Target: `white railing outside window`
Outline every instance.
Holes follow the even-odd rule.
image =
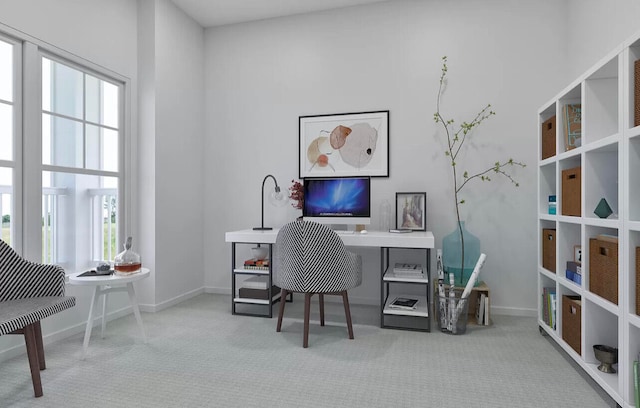
[[[57,245],[59,234],[59,224],[58,220],[59,202],[59,198],[67,194],[66,188],[57,188],[43,187],[42,206],[42,238],[43,253],[42,258],[44,263],[50,263],[55,264],[60,262]]]
[[[115,241],[116,243],[118,219],[117,210],[118,206],[117,193],[117,189],[101,188],[99,189],[89,189],[88,192],[91,198],[90,202],[91,208],[90,214],[92,259],[95,261],[110,261],[114,259],[116,254]]]

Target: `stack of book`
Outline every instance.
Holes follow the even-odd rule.
[[[490,325],[490,313],[489,297],[485,293],[481,293],[477,296],[476,315],[476,320],[478,325]]]
[[[402,263],[395,263],[393,270],[394,275],[397,277],[422,278],[424,277],[422,266],[420,264]]]
[[[257,270],[269,270],[269,260],[267,259],[258,260],[258,259],[253,258],[245,261],[244,262],[244,269]]]
[[[242,282],[239,291],[239,297],[244,298],[259,299],[268,300],[268,276],[261,275],[257,275],[249,278]],[[280,293],[280,288],[275,285],[272,285],[271,290],[272,297],[279,293]]]

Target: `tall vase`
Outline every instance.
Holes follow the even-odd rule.
[[[480,240],[474,235],[466,229],[464,221],[460,221],[460,225],[464,239],[464,265],[462,265],[462,244],[459,227],[457,227],[449,234],[444,237],[442,242],[443,254],[443,267],[445,274],[453,273],[455,277],[455,285],[465,287],[480,256]],[[474,285],[479,285],[479,279]]]

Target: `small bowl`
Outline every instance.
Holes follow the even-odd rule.
[[[263,260],[267,257],[269,252],[268,247],[253,247],[252,249],[251,247],[251,252],[254,259],[259,260]]]
[[[602,363],[598,367],[599,370],[606,373],[615,373],[616,371],[612,366],[618,362],[618,350],[619,349],[604,345],[595,345],[593,346],[595,358]]]

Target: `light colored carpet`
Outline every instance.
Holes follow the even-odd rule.
[[[599,407],[616,406],[594,387],[548,339],[540,335],[535,318],[495,316],[493,327],[470,327],[465,335],[453,336],[434,331],[430,333],[378,328],[378,308],[363,306],[352,306],[355,340],[348,340],[341,303],[327,303],[327,327],[312,323],[308,350],[302,348],[302,299],[298,296],[293,304],[287,304],[282,334],[275,331],[276,319],[231,315],[229,296],[204,294],[158,313],[142,313],[149,343],[143,344],[133,315],[109,322],[105,339],[99,337],[99,327],[95,327],[86,361],[81,361],[82,334],[46,346],[47,368],[42,374],[44,397],[34,399],[26,355],[0,363],[0,407],[263,407],[267,406],[316,407]]]

